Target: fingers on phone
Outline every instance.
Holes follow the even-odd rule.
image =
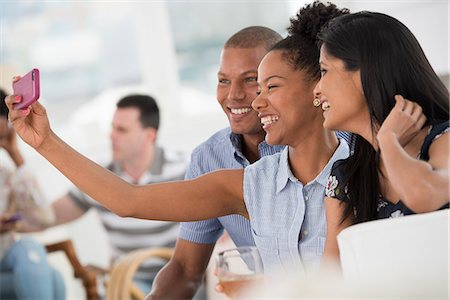
[[[5,102],[9,109],[11,110],[11,107],[14,102],[14,97],[16,96],[12,95],[9,95],[11,96],[7,96],[5,99]]]
[[[13,104],[18,103],[20,103],[22,101],[22,97],[19,95],[10,95],[5,98],[5,102],[8,107],[10,111],[11,112],[13,108]]]
[[[13,82],[16,82],[21,79],[21,76],[18,75],[13,77]]]
[[[28,108],[20,109],[20,113],[23,117],[24,116],[28,115],[31,109],[30,107],[26,107]]]

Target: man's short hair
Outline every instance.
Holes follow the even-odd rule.
[[[140,117],[139,119],[143,127],[146,128],[150,127],[158,130],[160,121],[159,110],[158,106],[154,98],[147,95],[142,95],[136,94],[126,96],[119,100],[116,106],[118,109],[123,108],[128,108],[133,107],[138,109],[140,113]]]
[[[262,26],[251,26],[243,29],[239,31],[230,37],[225,43],[224,48],[254,48],[262,46],[268,51],[279,41],[282,39],[282,36],[273,30],[269,28]]]
[[[7,106],[6,105],[5,101],[4,101],[7,95],[5,91],[2,89],[0,89],[0,117],[4,117],[7,118],[8,116],[9,110]]]

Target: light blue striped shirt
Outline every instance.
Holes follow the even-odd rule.
[[[326,224],[324,204],[325,187],[333,164],[337,160],[346,158],[349,154],[349,147],[344,140],[340,138],[340,144],[322,172],[313,180],[304,185],[294,177],[288,162],[288,148],[277,154],[265,157],[245,168],[244,177],[244,198],[250,218],[251,226],[256,245],[260,251],[266,274],[281,268],[285,270],[304,267],[308,270],[314,269],[318,266],[323,253],[326,235]]]
[[[242,147],[241,136],[232,133],[230,128],[225,128],[215,134],[195,149],[191,156],[191,161],[185,177],[187,179],[195,178],[209,172],[219,169],[241,169],[249,165],[249,161],[245,157],[242,152]],[[182,223],[180,229],[179,238],[196,243],[209,244],[214,244],[222,234],[224,227],[232,239],[237,246],[242,246],[255,245],[252,235],[249,221],[240,215],[231,215],[203,221]],[[274,154],[285,148],[285,146],[270,146],[264,141],[259,144],[258,148],[260,157]],[[213,197],[210,201],[214,201]]]
[[[206,141],[194,149],[191,156],[191,161],[185,176],[186,179],[192,179],[212,171],[220,169],[241,169],[249,165],[249,161],[245,157],[242,152],[242,142],[240,136],[232,133],[230,128],[226,128],[217,132]],[[195,243],[206,244],[214,244],[222,234],[225,228],[236,246],[244,246],[255,245],[249,220],[239,215],[231,215],[226,216],[202,221],[181,223],[179,235],[179,238]],[[263,141],[258,147],[260,156],[262,157],[280,152],[286,146],[271,146]],[[337,136],[343,138],[347,141],[351,138],[347,132],[337,132]]]

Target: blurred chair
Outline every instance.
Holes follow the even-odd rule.
[[[75,249],[73,245],[71,240],[66,240],[59,242],[46,245],[47,252],[50,253],[58,251],[63,251],[67,257],[74,271],[74,277],[81,279],[82,282],[85,289],[86,297],[87,300],[98,300],[99,296],[97,290],[97,284],[96,273],[88,267],[82,265],[79,260],[76,254]]]
[[[393,297],[440,298],[449,296],[449,209],[391,219],[386,219],[358,224],[345,229],[338,236],[338,241],[340,252],[342,269],[345,282],[357,286],[365,286],[367,290],[371,290],[371,297]]]
[[[115,263],[110,273],[110,276],[106,288],[106,300],[120,300],[143,299],[145,296],[143,292],[134,284],[133,279],[135,273],[143,262],[150,258],[155,257],[162,258],[168,261],[172,257],[174,250],[173,248],[152,248],[148,249],[136,250],[121,258]]]

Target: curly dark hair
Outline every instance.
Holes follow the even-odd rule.
[[[320,1],[316,1],[306,5],[298,11],[295,17],[290,19],[291,23],[287,30],[289,35],[284,39],[275,45],[271,50],[280,50],[284,52],[284,56],[295,70],[304,70],[309,76],[311,81],[317,81],[320,77],[319,58],[320,54],[318,46],[318,40],[317,36],[323,26],[327,24],[331,19],[351,12],[347,9],[338,9],[335,4],[328,2],[325,4]]]

